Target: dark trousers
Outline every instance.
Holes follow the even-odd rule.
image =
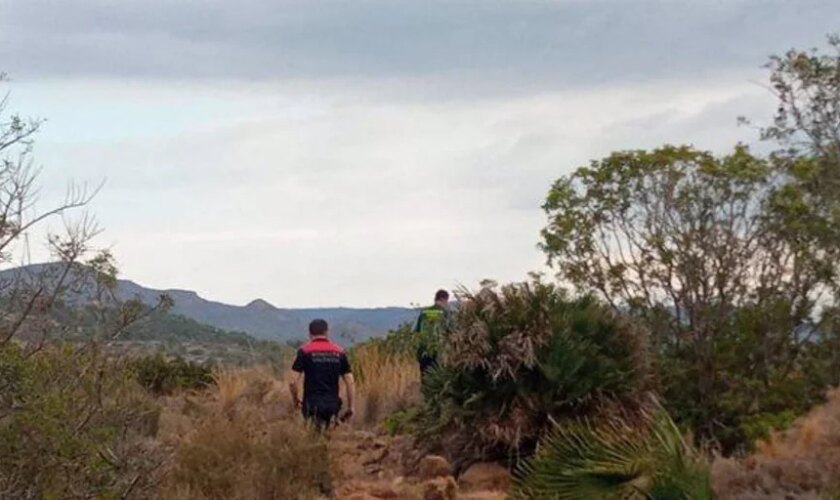
[[[304,402],[302,411],[305,420],[314,425],[317,429],[321,431],[329,428],[332,423],[336,421],[341,408],[341,400],[337,402],[316,402],[310,403]]]
[[[427,355],[418,356],[418,359],[421,376],[425,375],[430,370],[437,366],[437,361],[436,357]]]

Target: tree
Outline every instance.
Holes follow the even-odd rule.
[[[770,88],[777,100],[777,108],[772,124],[761,129],[761,137],[765,140],[776,142],[780,148],[775,154],[776,159],[784,162],[787,186],[779,194],[777,201],[787,214],[794,214],[795,220],[787,219],[784,223],[795,226],[806,240],[802,243],[820,247],[825,254],[825,261],[837,262],[840,255],[840,35],[828,36],[828,51],[824,52],[814,49],[807,51],[793,49],[784,54],[771,57],[766,67],[770,70]],[[840,289],[837,270],[835,266],[835,287]]]
[[[32,150],[35,136],[44,121],[36,119],[26,119],[8,112],[9,95],[8,91],[0,101],[0,268],[27,263],[28,255],[28,234],[49,219],[66,215],[89,204],[96,192],[84,186],[70,185],[63,202],[44,211],[38,211],[38,169],[33,167]],[[46,318],[45,312],[65,293],[79,284],[79,276],[72,272],[76,264],[86,257],[92,258],[93,268],[108,272],[108,255],[92,257],[91,240],[99,232],[95,220],[83,214],[75,220],[64,218],[65,232],[48,234],[47,240],[52,258],[64,265],[46,268],[37,276],[14,273],[0,280],[0,295],[3,299],[4,313],[0,321],[0,345],[7,343],[22,330],[38,331],[45,336],[49,326],[44,323],[38,324],[37,317]],[[4,74],[0,74],[0,82],[8,81]]]
[[[162,460],[144,444],[156,431],[159,408],[131,377],[131,372],[105,355],[99,341],[113,338],[134,322],[153,311],[136,301],[122,303],[115,298],[116,268],[109,252],[96,252],[90,241],[99,231],[93,218],[81,213],[74,220],[69,216],[87,206],[97,191],[71,185],[63,202],[45,210],[38,210],[38,169],[33,167],[32,153],[33,139],[43,122],[8,114],[8,93],[0,102],[0,269],[7,271],[0,275],[0,457],[0,498],[147,498],[158,479],[154,473]],[[8,270],[18,264],[28,264],[28,235],[37,227],[52,218],[62,218],[65,231],[46,235],[52,264]],[[63,330],[80,325],[90,328],[93,341],[63,345],[51,343]],[[85,296],[85,302],[75,300],[76,293]],[[163,297],[159,308],[170,303]]]
[[[598,293],[615,308],[628,310],[646,322],[659,358],[660,384],[669,408],[680,422],[690,424],[701,438],[717,440],[727,451],[744,440],[742,416],[781,411],[792,402],[768,397],[795,381],[802,381],[800,358],[815,329],[802,327],[810,324],[820,298],[825,293],[826,265],[807,245],[797,244],[798,232],[780,222],[791,215],[779,202],[780,169],[774,161],[757,158],[741,145],[723,158],[688,147],[666,146],[655,150],[618,152],[558,180],[550,190],[544,208],[549,218],[541,246],[561,277],[582,291]],[[820,394],[816,389],[797,385],[789,391],[813,398]]]

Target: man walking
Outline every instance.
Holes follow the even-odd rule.
[[[448,326],[449,316],[449,293],[442,289],[436,292],[433,305],[422,310],[417,320],[414,331],[418,338],[417,358],[422,375],[437,365],[437,351],[439,339],[442,330]]]
[[[293,374],[290,390],[296,408],[301,409],[305,419],[313,424],[320,430],[325,430],[337,419],[343,403],[339,396],[339,379],[343,380],[347,389],[347,409],[341,420],[347,420],[353,416],[355,393],[354,381],[347,355],[342,347],[330,340],[328,324],[324,319],[316,319],[309,324],[309,342],[298,349],[296,358],[292,366]],[[303,379],[303,400],[298,396],[301,378]]]

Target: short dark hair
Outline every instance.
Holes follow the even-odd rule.
[[[316,319],[309,323],[309,334],[314,336],[323,335],[327,333],[328,329],[328,324],[325,320],[321,319]]]
[[[448,291],[447,291],[443,289],[439,289],[435,294],[435,302],[439,301],[444,300],[448,301],[450,296]]]

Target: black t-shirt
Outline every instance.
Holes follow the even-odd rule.
[[[339,388],[339,378],[351,372],[350,364],[343,348],[326,337],[317,337],[301,347],[298,351],[292,369],[297,372],[304,374],[304,387],[303,406],[312,408],[316,407],[325,409],[333,408],[337,411],[340,407]]]

